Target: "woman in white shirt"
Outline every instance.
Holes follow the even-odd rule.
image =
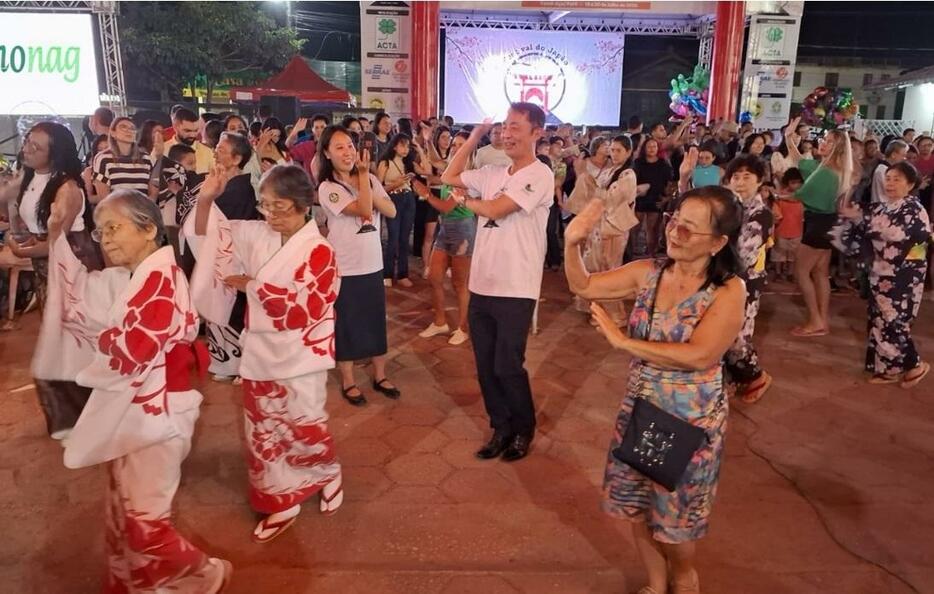
[[[330,126],[323,132],[319,146],[319,201],[327,214],[328,238],[335,251],[341,282],[341,289],[335,305],[336,316],[335,339],[336,358],[341,375],[342,395],[354,406],[366,405],[366,398],[354,382],[353,361],[372,357],[374,368],[373,388],[392,400],[399,398],[400,392],[387,378],[385,369],[387,346],[385,291],[383,281],[383,262],[379,228],[379,213],[388,218],[396,217],[396,208],[377,178],[369,173],[370,156],[367,150],[359,154],[349,131],[341,126]]]
[[[60,336],[48,336],[48,324],[59,325],[64,287],[48,287],[49,249],[47,226],[53,203],[65,213],[61,228],[67,229],[66,238],[77,258],[90,270],[102,270],[102,256],[90,237],[90,214],[83,190],[82,168],[74,138],[68,129],[58,123],[42,122],[32,127],[26,137],[23,149],[24,173],[15,205],[12,232],[6,236],[7,246],[16,257],[32,259],[39,287],[40,300],[45,302],[48,288],[48,302],[44,310],[39,342],[47,345],[51,350],[66,348],[69,343]],[[73,376],[63,370],[64,354],[34,359],[32,366],[34,381],[46,419],[48,432],[53,438],[62,439],[75,424],[90,394],[90,389],[76,385]],[[43,351],[39,343],[35,352]]]

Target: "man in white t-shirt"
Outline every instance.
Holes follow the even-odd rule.
[[[489,132],[491,144],[483,147],[478,150],[474,161],[474,165],[478,170],[487,165],[508,166],[513,162],[504,149],[503,134],[503,125],[500,121],[494,124]]]
[[[510,165],[488,165],[478,170],[464,171],[470,156],[482,137],[491,127],[489,121],[476,127],[468,140],[453,158],[442,176],[443,183],[468,189],[482,197],[478,201],[459,194],[455,198],[479,217],[468,286],[470,293],[468,317],[479,382],[494,435],[476,454],[481,460],[501,457],[506,461],[519,460],[527,455],[535,431],[535,412],[528,375],[524,367],[525,349],[534,309],[540,294],[546,243],[546,227],[554,190],[554,179],[550,168],[536,159],[534,152],[536,141],[543,136],[545,116],[540,107],[528,103],[513,103],[503,127],[503,149],[511,161]]]

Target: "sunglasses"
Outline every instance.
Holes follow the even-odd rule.
[[[673,232],[678,240],[683,243],[687,243],[695,236],[707,236],[712,237],[718,235],[714,233],[708,233],[696,232],[685,225],[679,222],[676,216],[670,213],[665,213],[663,216],[665,227],[669,232]]]

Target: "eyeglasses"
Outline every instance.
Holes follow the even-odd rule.
[[[257,209],[264,217],[276,217],[284,215],[291,211],[295,207],[294,203],[290,204],[286,207],[272,208],[263,203],[258,203]]]
[[[91,233],[91,236],[94,241],[100,243],[104,237],[109,237],[114,235],[122,226],[122,224],[111,224],[103,227],[94,229]]]
[[[663,218],[666,229],[675,233],[676,238],[680,241],[685,243],[691,240],[693,236],[715,236],[718,234],[712,233],[703,233],[694,231],[685,225],[679,222],[676,216],[669,213],[664,213]]]

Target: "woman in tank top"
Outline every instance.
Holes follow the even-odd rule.
[[[90,271],[103,269],[102,257],[89,235],[92,225],[89,206],[82,188],[82,168],[74,138],[68,129],[58,123],[40,122],[32,127],[26,137],[23,150],[24,173],[14,208],[13,232],[7,236],[6,242],[13,254],[22,258],[31,258],[38,282],[40,299],[45,302],[49,288],[39,341],[55,342],[64,350],[70,343],[60,335],[55,337],[48,333],[50,323],[57,324],[66,288],[48,287],[49,249],[46,226],[54,203],[64,209],[63,229],[70,230],[65,234],[73,252]],[[89,389],[77,385],[72,377],[63,377],[55,371],[57,366],[33,360],[36,389],[47,421],[47,429],[54,438],[62,439],[77,420],[90,393]]]

